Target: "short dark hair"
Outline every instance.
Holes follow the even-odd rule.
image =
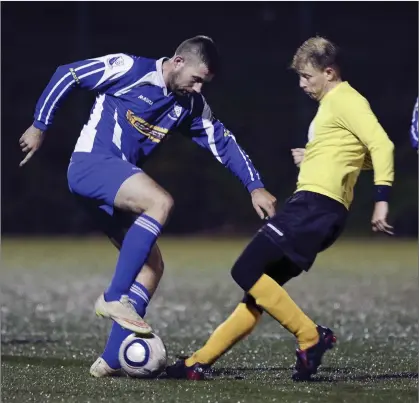
[[[218,71],[219,67],[219,55],[218,50],[214,42],[211,38],[207,36],[200,35],[186,40],[180,44],[176,50],[175,55],[180,55],[186,58],[191,55],[197,57],[201,62],[205,64],[209,71],[214,74]]]
[[[317,36],[308,39],[297,50],[293,58],[291,68],[298,72],[302,68],[308,63],[309,63],[315,68],[322,71],[328,67],[332,67],[340,71],[340,49],[331,41],[321,36]]]

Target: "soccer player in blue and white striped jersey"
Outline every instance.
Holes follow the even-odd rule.
[[[211,152],[215,158],[237,176],[250,193],[253,205],[260,217],[264,218],[264,211],[270,216],[274,216],[276,199],[264,187],[259,175],[245,151],[238,145],[234,136],[219,120],[215,119],[201,92],[204,83],[211,81],[217,69],[218,53],[213,41],[209,37],[200,36],[184,41],[177,49],[174,56],[157,60],[120,53],[59,66],[36,105],[34,123],[20,138],[21,150],[27,154],[20,165],[25,165],[42,143],[45,132],[52,124],[57,110],[71,90],[76,87],[97,91],[97,97],[89,119],[81,131],[68,168],[68,184],[71,192],[77,196],[99,220],[105,232],[120,249],[114,276],[108,288],[96,301],[95,310],[98,315],[111,318],[124,328],[142,334],[151,333],[151,328],[143,319],[148,302],[161,276],[162,262],[156,241],[173,207],[173,201],[170,195],[142,170],[141,166],[151,153],[176,131],[183,134]],[[117,368],[117,350],[124,331],[115,322],[103,357],[106,363],[96,362],[90,371],[94,376],[103,376]],[[150,269],[144,281],[140,282],[143,266]]]
[[[417,98],[414,108],[412,118],[410,130],[410,138],[411,144],[414,149],[418,150],[418,104],[419,98]]]

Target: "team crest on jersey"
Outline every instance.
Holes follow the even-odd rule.
[[[131,110],[128,110],[126,116],[129,123],[138,131],[142,134],[147,137],[152,141],[158,143],[163,140],[168,133],[169,130],[149,123],[140,117],[135,115]]]
[[[124,60],[122,56],[115,56],[117,57],[112,57],[108,59],[108,63],[111,68],[113,67],[122,66],[124,64]]]
[[[181,115],[182,111],[182,107],[179,105],[175,105],[173,111],[168,114],[169,118],[173,120],[178,120],[178,119]]]

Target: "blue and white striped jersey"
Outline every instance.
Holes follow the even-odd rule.
[[[410,137],[411,143],[413,148],[418,149],[418,102],[419,98],[417,98],[414,108],[413,113],[411,124],[410,133]]]
[[[248,156],[237,143],[235,137],[219,120],[215,119],[203,96],[197,93],[181,96],[169,93],[164,81],[162,71],[162,63],[166,58],[155,60],[120,53],[81,61],[58,67],[36,105],[34,126],[45,131],[52,123],[56,112],[68,93],[76,87],[97,91],[97,97],[89,119],[80,133],[74,152],[83,152],[115,155],[136,165],[141,165],[154,149],[175,131],[184,134],[201,146],[211,151],[215,158],[235,174],[249,191],[263,187],[259,174]]]

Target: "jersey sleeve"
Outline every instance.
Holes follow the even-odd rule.
[[[89,90],[95,90],[99,92],[104,92],[131,69],[134,63],[134,57],[120,53],[76,62],[64,65],[58,67],[44,90],[35,107],[34,120],[34,126],[44,131],[52,124],[54,117],[56,111],[71,91],[77,87]]]
[[[412,147],[417,150],[418,148],[418,101],[419,97],[416,101],[413,112],[410,130],[410,139]]]
[[[249,157],[237,142],[234,135],[217,119],[213,116],[210,108],[202,96],[201,104],[194,109],[193,114],[189,123],[182,131],[187,136],[200,146],[209,150],[215,158],[233,173],[250,192],[255,189],[264,187],[259,174]]]
[[[335,110],[337,120],[340,125],[348,130],[362,142],[367,147],[374,171],[374,183],[378,186],[391,186],[394,180],[394,145],[378,121],[367,100],[360,97],[347,97],[345,101],[338,104]]]
[[[369,152],[365,155],[365,157],[361,169],[366,171],[369,170],[373,170],[373,166],[371,156]]]

